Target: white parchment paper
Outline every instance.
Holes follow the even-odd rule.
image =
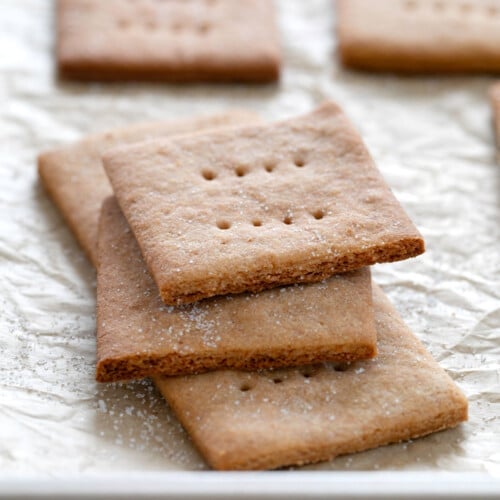
[[[285,67],[281,85],[265,87],[235,86],[105,85],[58,83],[53,74],[53,4],[47,0],[0,0],[0,350],[0,476],[32,474],[47,476],[113,471],[197,470],[207,468],[162,398],[149,381],[117,385],[99,385],[94,382],[95,342],[95,274],[36,179],[35,158],[38,152],[65,144],[86,134],[137,121],[211,113],[231,107],[247,108],[260,112],[266,119],[279,119],[307,111],[326,98],[338,101],[360,130],[385,177],[426,238],[427,254],[411,261],[377,267],[373,272],[410,326],[465,392],[470,402],[470,422],[456,429],[411,442],[341,458],[314,468],[352,470],[411,469],[500,472],[500,169],[496,164],[487,93],[491,78],[402,78],[345,72],[335,62],[334,15],[330,0],[283,0],[278,3]]]

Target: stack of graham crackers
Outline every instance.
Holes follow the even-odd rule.
[[[460,391],[405,325],[380,289],[371,283],[369,265],[414,257],[425,250],[422,238],[389,189],[355,129],[336,105],[328,102],[307,115],[277,123],[263,124],[251,113],[231,112],[218,116],[174,122],[148,124],[92,137],[65,149],[40,155],[39,170],[43,183],[97,269],[97,381],[107,382],[151,376],[207,461],[216,469],[264,469],[315,462],[452,427],[467,418],[467,402]]]

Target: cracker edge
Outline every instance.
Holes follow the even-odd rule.
[[[373,358],[377,355],[376,338],[376,330],[374,326],[374,344],[367,343],[356,345],[343,344],[333,347],[315,348],[296,355],[291,359],[290,350],[284,346],[271,355],[262,353],[250,355],[235,351],[221,354],[209,353],[193,358],[192,354],[188,355],[173,353],[166,355],[138,354],[133,356],[125,355],[110,358],[106,357],[102,358],[98,357],[96,369],[96,381],[101,382],[112,382],[123,381],[157,375],[172,376],[198,374],[209,371],[225,369],[232,369],[252,371],[266,369],[274,369],[327,362],[348,363]],[[115,196],[109,196],[103,201],[99,223],[99,235],[105,231],[104,222],[104,212],[118,206]],[[97,271],[97,294],[99,295],[101,274]],[[99,236],[97,250],[99,263],[101,250]],[[97,301],[97,324],[99,324],[99,301]],[[369,281],[371,284],[371,273],[368,268]],[[144,262],[144,269],[147,269]]]

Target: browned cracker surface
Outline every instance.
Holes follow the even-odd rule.
[[[492,86],[490,93],[491,101],[493,109],[493,120],[495,132],[496,136],[497,146],[500,150],[500,81]]]
[[[458,0],[379,0],[375,1],[357,0],[336,0],[338,34],[340,55],[344,64],[351,67],[368,70],[404,72],[414,73],[423,72],[500,72],[500,0],[476,0],[466,2]]]
[[[159,80],[180,82],[199,81],[211,81],[270,82],[278,79],[280,70],[280,49],[273,2],[269,0],[153,0],[57,0],[57,55],[60,74],[66,77],[88,80]]]
[[[240,128],[171,141],[166,139],[114,150],[104,156],[104,164],[121,207],[137,239],[143,256],[166,304],[188,303],[210,296],[247,291],[254,292],[284,284],[319,281],[338,272],[349,271],[379,262],[388,262],[415,256],[424,251],[424,241],[382,178],[359,135],[339,108],[334,103],[326,103],[307,115],[271,125]]]
[[[99,261],[97,291],[97,379],[102,382],[147,377],[155,374],[178,375],[223,368],[255,369],[298,365],[323,361],[346,361],[374,356],[376,349],[376,338],[371,293],[370,272],[368,268],[331,278],[321,283],[294,286],[266,291],[256,295],[242,295],[219,297],[201,302],[177,307],[166,306],[161,300],[154,282],[147,272],[141,253],[114,197],[105,200],[101,217],[99,236]]]
[[[330,459],[338,455],[364,450],[386,444],[417,437],[454,426],[467,419],[467,401],[461,392],[404,324],[380,289],[374,288],[374,300],[379,352],[377,358],[352,364],[343,371],[336,371],[345,368],[327,364],[321,366],[256,373],[222,371],[193,376],[154,379],[206,460],[216,469],[269,469],[292,464],[302,464]]]
[[[91,136],[71,146],[41,154],[38,159],[40,177],[46,189],[92,263],[97,267],[97,238],[99,214],[103,200],[112,194],[112,190],[101,163],[101,156],[110,147],[137,142],[156,137],[195,132],[210,128],[244,124],[258,121],[253,113],[231,111],[217,115],[170,121],[145,123]]]

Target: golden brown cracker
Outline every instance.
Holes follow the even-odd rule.
[[[154,282],[148,273],[136,242],[113,196],[104,202],[101,218],[99,236],[99,262],[97,286],[97,380],[103,382],[145,377],[157,374],[176,375],[224,368],[253,369],[271,368],[329,361],[349,361],[373,356],[376,351],[376,337],[371,296],[370,272],[368,268],[348,274],[335,276],[324,282],[270,290],[254,295],[247,294],[221,297],[178,307],[166,306],[161,300]]]
[[[262,83],[275,81],[279,78],[281,59],[279,41],[273,2],[269,0],[142,0],[127,1],[121,0],[57,0],[57,53],[59,73],[64,77],[85,80],[158,80],[174,82],[245,82]]]
[[[152,122],[130,126],[103,133],[90,136],[72,145],[53,151],[42,153],[38,159],[39,174],[44,186],[92,263],[97,267],[97,243],[98,221],[103,200],[112,194],[112,190],[101,163],[101,155],[111,147],[138,142],[153,138],[198,132],[210,128],[241,125],[258,121],[255,114],[242,111],[231,111],[217,115],[159,122]]]
[[[188,303],[211,296],[248,291],[256,292],[285,284],[320,281],[336,273],[349,271],[379,262],[388,262],[416,256],[425,250],[422,238],[386,184],[357,132],[340,109],[334,103],[326,103],[309,114],[274,124],[223,131],[172,141],[165,139],[111,151],[102,158],[121,207],[138,241],[142,254],[166,304]]]
[[[500,0],[476,0],[466,2],[458,0],[380,0],[376,1],[356,0],[337,0],[337,27],[340,57],[345,66],[364,70],[412,73],[445,73],[500,72]]]
[[[292,369],[253,373],[222,371],[195,376],[168,378],[155,377],[156,383],[203,455],[214,469],[270,469],[293,464],[299,465],[331,459],[337,456],[414,438],[455,426],[467,418],[467,400],[450,378],[408,329],[380,289],[375,286],[373,295],[378,339],[378,357],[344,366],[328,364]]]

